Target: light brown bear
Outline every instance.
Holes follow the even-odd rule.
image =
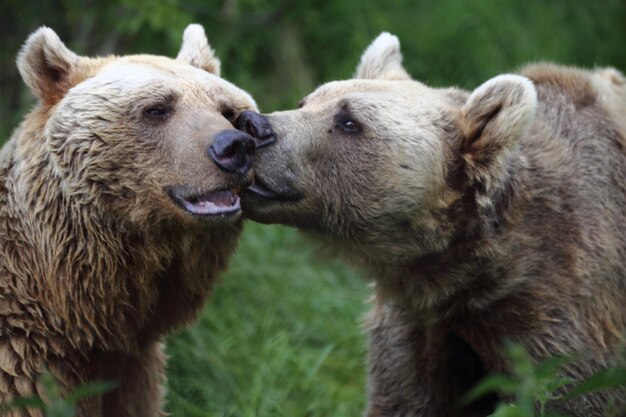
[[[93,380],[116,380],[119,386],[110,393],[85,399],[78,404],[78,417],[144,417],[161,415],[164,375],[163,337],[170,329],[190,322],[205,301],[218,273],[225,269],[242,227],[238,188],[252,180],[248,168],[255,139],[233,128],[231,122],[241,111],[257,109],[251,96],[219,77],[220,64],[199,25],[188,26],[177,59],[146,55],[98,58],[80,57],[68,50],[51,29],[41,28],[29,37],[19,55],[18,66],[23,79],[40,101],[0,153],[0,404],[19,397],[43,395],[38,376],[47,369],[59,383],[63,394]],[[10,411],[9,416],[41,416],[39,410]]]
[[[259,150],[255,158],[256,183],[243,196],[244,214],[259,222],[288,224],[304,230],[353,263],[361,266],[375,281],[375,306],[368,321],[369,343],[368,417],[441,417],[487,415],[499,400],[495,395],[460,409],[459,401],[465,392],[487,374],[510,370],[501,350],[504,339],[523,344],[536,360],[560,354],[580,353],[580,360],[565,369],[565,374],[576,381],[618,361],[616,353],[625,333],[626,308],[626,80],[616,69],[589,71],[547,64],[527,66],[519,75],[500,75],[469,93],[456,88],[434,89],[411,79],[403,67],[398,38],[384,33],[364,52],[354,79],[325,84],[306,97],[298,110],[269,114],[268,119],[276,134],[276,145]],[[600,392],[568,400],[553,401],[549,407],[570,416],[601,416],[608,394]],[[626,396],[623,391],[616,393],[617,406],[626,408]]]

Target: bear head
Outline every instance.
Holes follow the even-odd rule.
[[[454,88],[435,89],[412,79],[403,67],[398,38],[384,32],[364,51],[354,79],[330,82],[321,86],[301,101],[299,110],[271,113],[266,117],[277,135],[275,144],[258,150],[255,160],[255,183],[243,195],[244,214],[259,222],[288,224],[302,229],[333,243],[332,248],[356,254],[367,263],[379,260],[394,262],[444,250],[461,227],[455,216],[455,207],[465,198],[476,198],[478,206],[488,204],[482,196],[496,194],[506,181],[507,161],[515,151],[517,140],[528,131],[534,118],[537,100],[534,86],[528,79],[515,75],[500,75],[488,81],[470,93]],[[481,191],[467,197],[470,189]]]
[[[18,57],[18,68],[26,84],[39,100],[39,104],[22,125],[18,150],[22,163],[18,168],[26,187],[37,187],[40,182],[57,181],[63,196],[74,205],[112,214],[126,222],[144,226],[164,222],[187,226],[231,224],[240,218],[239,189],[251,180],[249,159],[255,143],[250,137],[234,129],[232,123],[241,112],[257,108],[250,95],[220,77],[220,62],[209,45],[202,27],[195,24],[187,27],[179,54],[176,59],[150,55],[113,56],[98,58],[81,57],[68,49],[51,29],[42,27],[28,38]],[[48,180],[42,177],[41,166],[52,167]],[[32,197],[44,202],[53,197],[40,195]]]

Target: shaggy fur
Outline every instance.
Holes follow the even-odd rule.
[[[64,395],[86,381],[115,380],[119,386],[112,392],[80,401],[77,416],[153,417],[161,414],[165,358],[162,347],[163,336],[173,328],[190,322],[203,304],[219,272],[225,269],[241,229],[240,216],[205,218],[191,215],[170,197],[174,191],[183,189],[190,195],[238,187],[249,179],[224,174],[209,159],[206,151],[216,133],[233,127],[221,114],[257,108],[248,94],[205,70],[220,70],[200,25],[189,26],[178,60],[145,55],[91,59],[80,57],[67,49],[52,30],[44,27],[29,37],[18,58],[18,68],[39,102],[0,153],[0,402],[43,394],[38,377],[46,369],[56,378]],[[41,416],[39,410],[16,410],[8,416]]]
[[[590,71],[545,64],[527,67],[518,75],[502,75],[490,80],[470,93],[457,89],[433,89],[411,79],[400,67],[401,55],[396,37],[384,33],[363,54],[354,80],[326,83],[303,100],[301,109],[268,115],[277,136],[276,144],[259,151],[256,162],[257,186],[244,195],[244,212],[256,221],[291,224],[313,235],[351,262],[361,266],[375,281],[375,306],[369,317],[369,394],[368,417],[448,416],[487,416],[498,399],[494,395],[462,409],[457,406],[462,395],[485,374],[509,371],[501,352],[504,339],[522,343],[537,361],[557,354],[580,354],[579,359],[563,371],[576,381],[606,367],[618,365],[626,322],[626,91],[624,76],[612,68]],[[608,393],[600,392],[577,398],[551,402],[549,408],[571,416],[587,417],[602,416]],[[626,394],[614,391],[616,405],[626,408]],[[265,198],[256,191],[263,185]]]

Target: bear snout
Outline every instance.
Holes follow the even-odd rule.
[[[244,132],[236,130],[225,130],[218,133],[215,137],[213,142],[209,147],[208,154],[218,166],[221,169],[229,173],[234,173],[244,175],[250,170],[252,163],[252,157],[256,148],[255,141],[250,135]]]
[[[270,124],[266,117],[256,112],[247,110],[247,111],[242,112],[235,122],[235,126],[237,129],[247,133],[255,139],[255,143],[257,148],[269,145],[275,141],[276,137]]]

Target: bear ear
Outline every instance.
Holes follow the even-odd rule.
[[[183,36],[183,42],[180,50],[177,56],[177,60],[182,61],[216,75],[220,77],[220,69],[221,65],[220,61],[215,55],[214,51],[210,46],[202,26],[198,24],[189,24],[185,30]]]
[[[402,65],[402,54],[400,48],[400,43],[397,37],[387,32],[383,32],[373,41],[363,53],[354,78],[361,79],[407,80],[411,78]]]
[[[25,83],[37,97],[46,103],[53,103],[61,99],[70,87],[70,76],[77,67],[80,57],[67,48],[52,29],[45,27],[41,27],[28,38],[18,55],[17,62],[18,69]]]
[[[472,92],[461,112],[461,128],[463,137],[461,145],[461,152],[469,167],[478,168],[487,166],[506,152],[515,146],[519,138],[526,134],[533,122],[537,106],[537,94],[534,86],[530,80],[518,75],[507,74],[495,77],[485,83]]]

